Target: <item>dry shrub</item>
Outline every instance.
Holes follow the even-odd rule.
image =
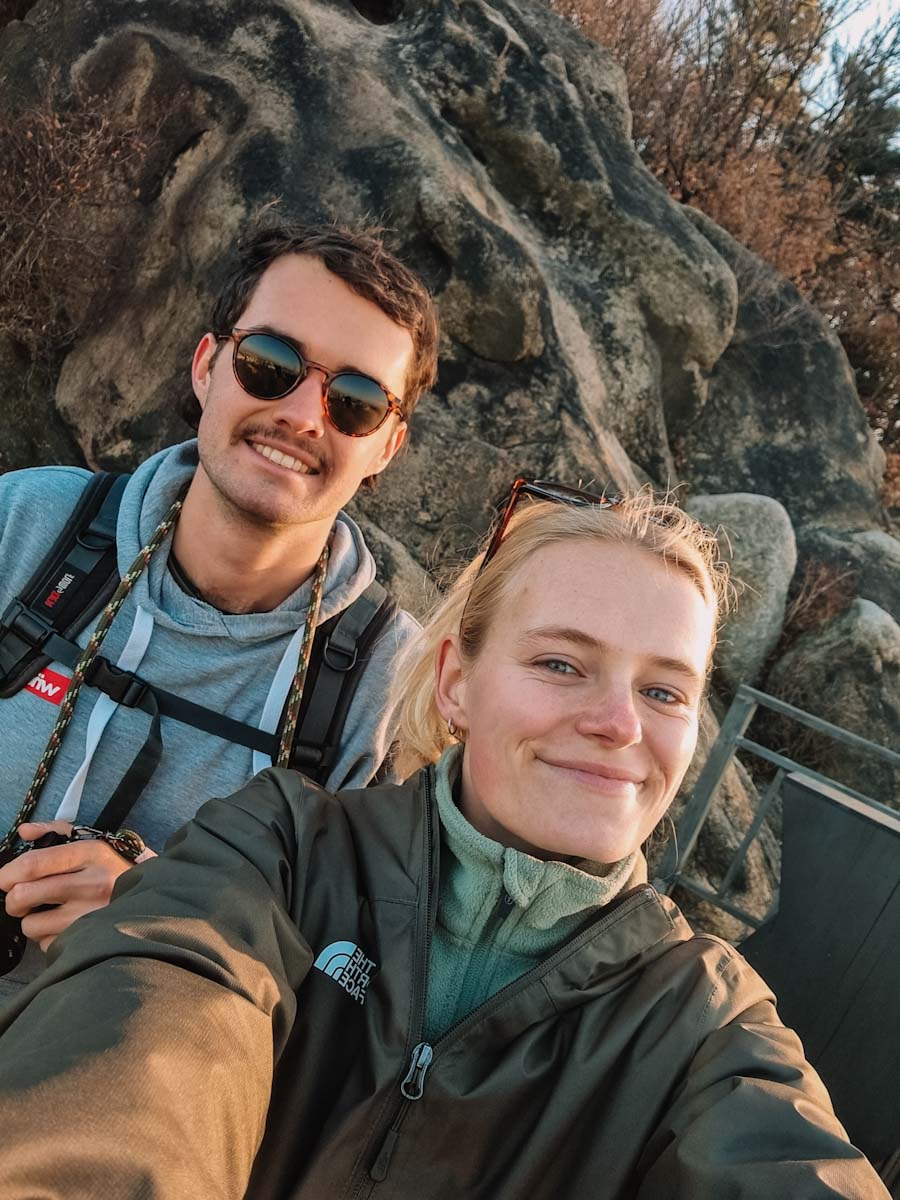
[[[824,51],[837,0],[812,5],[805,0],[755,0],[752,4],[712,0],[550,0],[556,9],[609,49],[626,74],[633,117],[634,140],[646,163],[676,199],[701,209],[742,243],[795,282],[812,271],[833,252],[832,240],[836,211],[832,185],[821,174],[821,156],[786,146],[778,134],[797,119],[803,108],[802,77]]]
[[[900,451],[886,454],[886,467],[882,491],[883,502],[889,508],[900,509]]]
[[[132,219],[141,194],[137,181],[152,140],[134,127],[124,127],[111,116],[102,97],[75,91],[58,100],[53,97],[54,80],[39,105],[16,117],[0,121],[0,334],[10,335],[34,355],[49,353],[68,342],[84,324],[96,295],[127,252],[127,240],[121,235]]]
[[[738,241],[796,283],[813,273],[832,253],[835,217],[831,202],[831,187],[825,178],[809,178],[804,172],[789,168],[771,152],[758,150],[746,156],[730,155],[715,170],[707,164],[689,168],[686,174],[692,192],[691,205],[698,208],[732,234]]]
[[[846,610],[857,595],[857,579],[854,571],[831,564],[812,560],[807,562],[793,584],[786,608],[781,642],[775,653],[775,657],[780,658],[790,644],[803,634],[822,626]]]

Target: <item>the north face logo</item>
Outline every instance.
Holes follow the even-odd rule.
[[[370,979],[376,966],[374,960],[368,958],[360,947],[349,941],[338,941],[331,944],[321,951],[315,961],[314,966],[336,982],[354,999],[361,1005],[364,1003]]]

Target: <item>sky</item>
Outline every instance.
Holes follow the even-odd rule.
[[[855,46],[865,34],[879,25],[884,26],[898,14],[898,0],[868,0],[855,14],[847,18],[839,27],[831,41],[845,51]],[[820,70],[827,75],[830,65],[827,61],[821,64]],[[827,87],[824,93],[827,99]],[[847,2],[852,4],[853,0]]]
[[[897,0],[870,0],[858,13],[851,17],[841,26],[837,39],[841,44],[854,43],[866,32],[868,28],[879,21],[884,22],[896,11]]]

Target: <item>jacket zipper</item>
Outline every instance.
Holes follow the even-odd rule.
[[[386,1178],[401,1126],[411,1103],[420,1099],[423,1095],[425,1076],[433,1058],[433,1046],[423,1041],[413,1049],[408,1072],[400,1087],[401,1093],[405,1099],[386,1134],[369,1174],[374,1181],[381,1182]],[[489,918],[482,937],[483,949],[476,951],[467,968],[463,989],[464,995],[470,981],[480,976],[491,941],[508,916],[513,906],[511,899],[504,890]],[[423,993],[426,1002],[423,1008],[423,1026],[425,1007],[427,1003],[427,982]]]
[[[589,941],[601,931],[614,915],[618,917],[623,907],[635,907],[644,900],[648,887],[642,886],[639,893],[626,896],[599,920],[572,938],[549,957],[503,988],[470,1013],[456,1022],[440,1037],[435,1045],[420,1042],[413,1050],[407,1073],[399,1088],[404,1099],[383,1139],[376,1157],[369,1171],[369,1175],[376,1185],[386,1179],[401,1127],[411,1104],[421,1099],[424,1092],[425,1076],[435,1057],[462,1028],[481,1020],[485,1013],[505,1002],[511,993],[527,988],[533,981],[551,970],[566,957],[576,943]],[[491,920],[496,919],[507,898],[504,893]],[[417,1027],[421,1030],[424,1023],[424,1002],[422,1008],[422,1023]],[[431,927],[429,923],[429,953]]]
[[[421,1043],[414,1048],[411,1058],[409,1069],[400,1087],[401,1094],[406,1098],[399,1110],[382,1143],[377,1156],[369,1171],[370,1178],[376,1182],[381,1182],[386,1178],[402,1122],[411,1103],[421,1099],[423,1094],[425,1076],[433,1058],[433,1049],[429,1043]]]
[[[422,1098],[424,1087],[424,1079],[433,1056],[432,1046],[419,1040],[412,1051],[407,1071],[399,1086],[403,1100],[380,1143],[377,1156],[366,1174],[364,1167],[354,1176],[348,1194],[355,1200],[369,1194],[371,1187],[365,1193],[361,1182],[365,1174],[376,1183],[385,1179],[402,1122],[410,1103]],[[427,882],[425,890],[424,913],[425,942],[423,970],[420,979],[413,1030],[416,1037],[421,1038],[424,1026],[427,997],[428,964],[430,960],[433,923],[432,914],[436,874],[433,868],[435,851],[433,809],[436,803],[433,791],[433,767],[424,774],[425,801],[425,847]]]

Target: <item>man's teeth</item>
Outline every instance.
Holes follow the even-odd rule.
[[[301,461],[268,446],[250,442],[251,447],[264,457],[275,463],[291,470],[299,474],[304,474],[308,475],[317,473]]]

